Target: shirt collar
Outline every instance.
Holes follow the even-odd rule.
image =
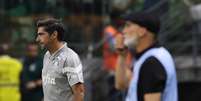
[[[49,51],[50,57],[49,57],[52,61],[58,53],[66,47],[67,47],[67,43],[66,42],[62,42],[63,44],[60,48],[51,55]]]
[[[153,48],[156,48],[162,46],[158,44],[160,43],[156,42],[153,44],[152,45],[141,52],[139,53],[135,53],[135,58],[138,60],[144,53]]]

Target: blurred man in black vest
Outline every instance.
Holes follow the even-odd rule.
[[[26,48],[27,49],[26,52],[27,52],[26,55],[23,60],[23,68],[21,74],[21,82],[20,86],[21,94],[21,101],[42,101],[43,96],[42,85],[41,77],[42,65],[42,57],[41,59],[38,55],[38,47],[36,43],[32,42],[30,44],[29,42]]]

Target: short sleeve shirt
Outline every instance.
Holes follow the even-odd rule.
[[[66,42],[62,47],[53,54],[52,55],[47,51],[44,57],[43,64],[42,77],[43,85],[44,97],[44,101],[72,101],[73,94],[72,89],[71,87],[76,84],[78,83],[82,83],[84,82],[83,78],[82,65],[78,55],[71,49],[67,47]]]
[[[152,56],[153,57],[149,57],[143,64],[140,71],[138,83],[138,91],[137,89],[138,95],[138,101],[144,101],[144,95],[147,93],[151,93],[162,92],[164,91],[167,78],[167,75],[165,70],[163,66],[156,58]]]
[[[163,92],[163,91],[165,88],[165,86],[167,78],[167,74],[165,70],[165,68],[158,59],[152,56],[148,58],[147,58],[143,64],[140,70],[138,82],[137,86],[138,100],[139,101],[144,101],[144,96],[146,93],[150,93]],[[156,43],[143,51],[143,52],[136,54],[136,58],[137,60],[147,51],[153,48],[157,48],[161,46]]]

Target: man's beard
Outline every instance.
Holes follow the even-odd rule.
[[[139,38],[137,36],[134,36],[130,37],[126,37],[124,41],[125,46],[129,48],[127,49],[135,49],[139,41]]]
[[[47,49],[46,48],[44,44],[40,44],[40,46],[41,50]]]

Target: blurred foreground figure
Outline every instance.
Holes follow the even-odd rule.
[[[118,58],[116,72],[115,77],[116,75],[116,89],[124,89],[128,88],[128,93],[125,101],[178,101],[177,94],[177,83],[175,65],[171,56],[167,49],[157,43],[157,36],[159,32],[160,28],[160,22],[158,18],[152,14],[146,13],[141,12],[141,13],[130,14],[125,17],[125,25],[123,29],[123,36],[118,36],[116,44],[116,48],[118,53]],[[125,62],[126,56],[127,51],[131,51],[134,58],[133,67],[132,71],[126,68]]]
[[[38,55],[38,45],[36,43],[32,42],[33,43],[28,43],[27,47],[26,48],[26,55],[23,59],[23,68],[21,74],[20,90],[21,92],[21,101],[42,101],[43,96],[42,85],[41,73],[42,71],[42,57],[41,59]]]
[[[19,84],[19,77],[22,66],[21,62],[16,59],[9,56],[8,53],[9,49],[9,45],[7,44],[1,44],[0,47],[0,101],[20,101]]]

